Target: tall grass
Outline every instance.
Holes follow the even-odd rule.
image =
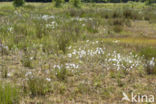
[[[1,82],[0,83],[0,104],[19,104],[19,95],[18,91],[16,87],[12,87],[14,86],[10,84],[5,84]]]
[[[30,92],[30,93],[32,97],[37,96],[44,96],[49,92],[51,91],[51,86],[49,82],[45,79],[40,77],[31,77],[33,78],[30,77],[27,82],[26,92]]]
[[[145,65],[147,74],[156,74],[156,48],[145,48],[141,50],[140,54],[144,56],[145,60]]]

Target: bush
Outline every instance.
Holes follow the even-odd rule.
[[[79,6],[80,8],[81,1],[82,0],[73,0],[73,6],[78,8]]]
[[[147,5],[151,5],[154,1],[155,0],[146,0],[145,4]]]
[[[60,7],[62,5],[63,1],[64,0],[55,0],[55,7]]]
[[[25,2],[24,0],[14,0],[13,3],[14,6],[16,7],[23,6]]]
[[[4,84],[0,82],[0,104],[18,104],[19,102],[19,96],[17,90],[17,88],[13,87],[11,86],[13,85],[8,84]]]

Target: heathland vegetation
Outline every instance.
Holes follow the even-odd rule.
[[[75,103],[82,104],[122,104],[120,103],[128,104],[129,102],[122,101],[122,92],[129,94],[133,92],[137,94],[147,94],[156,96],[156,26],[156,4],[150,1],[140,2],[116,3],[84,3],[79,0],[72,0],[67,3],[62,0],[56,0],[51,3],[29,3],[22,0],[15,0],[12,2],[1,2],[0,5],[0,80],[0,104],[77,104]]]

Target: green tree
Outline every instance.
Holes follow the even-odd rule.
[[[154,4],[154,0],[146,0],[145,4],[147,5],[151,5],[153,2]]]

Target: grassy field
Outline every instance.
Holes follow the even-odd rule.
[[[138,97],[142,95],[152,95],[156,97],[156,6],[155,4],[148,6],[143,3],[121,3],[111,4],[113,3],[100,4],[90,3],[82,4],[80,8],[74,8],[71,4],[67,3],[58,8],[55,7],[53,3],[26,3],[23,7],[15,8],[12,3],[2,2],[0,4],[0,104],[135,104],[138,102],[126,101],[122,101],[124,91],[130,98],[132,92],[136,94]],[[153,102],[146,102],[146,98],[138,104],[156,104]]]

